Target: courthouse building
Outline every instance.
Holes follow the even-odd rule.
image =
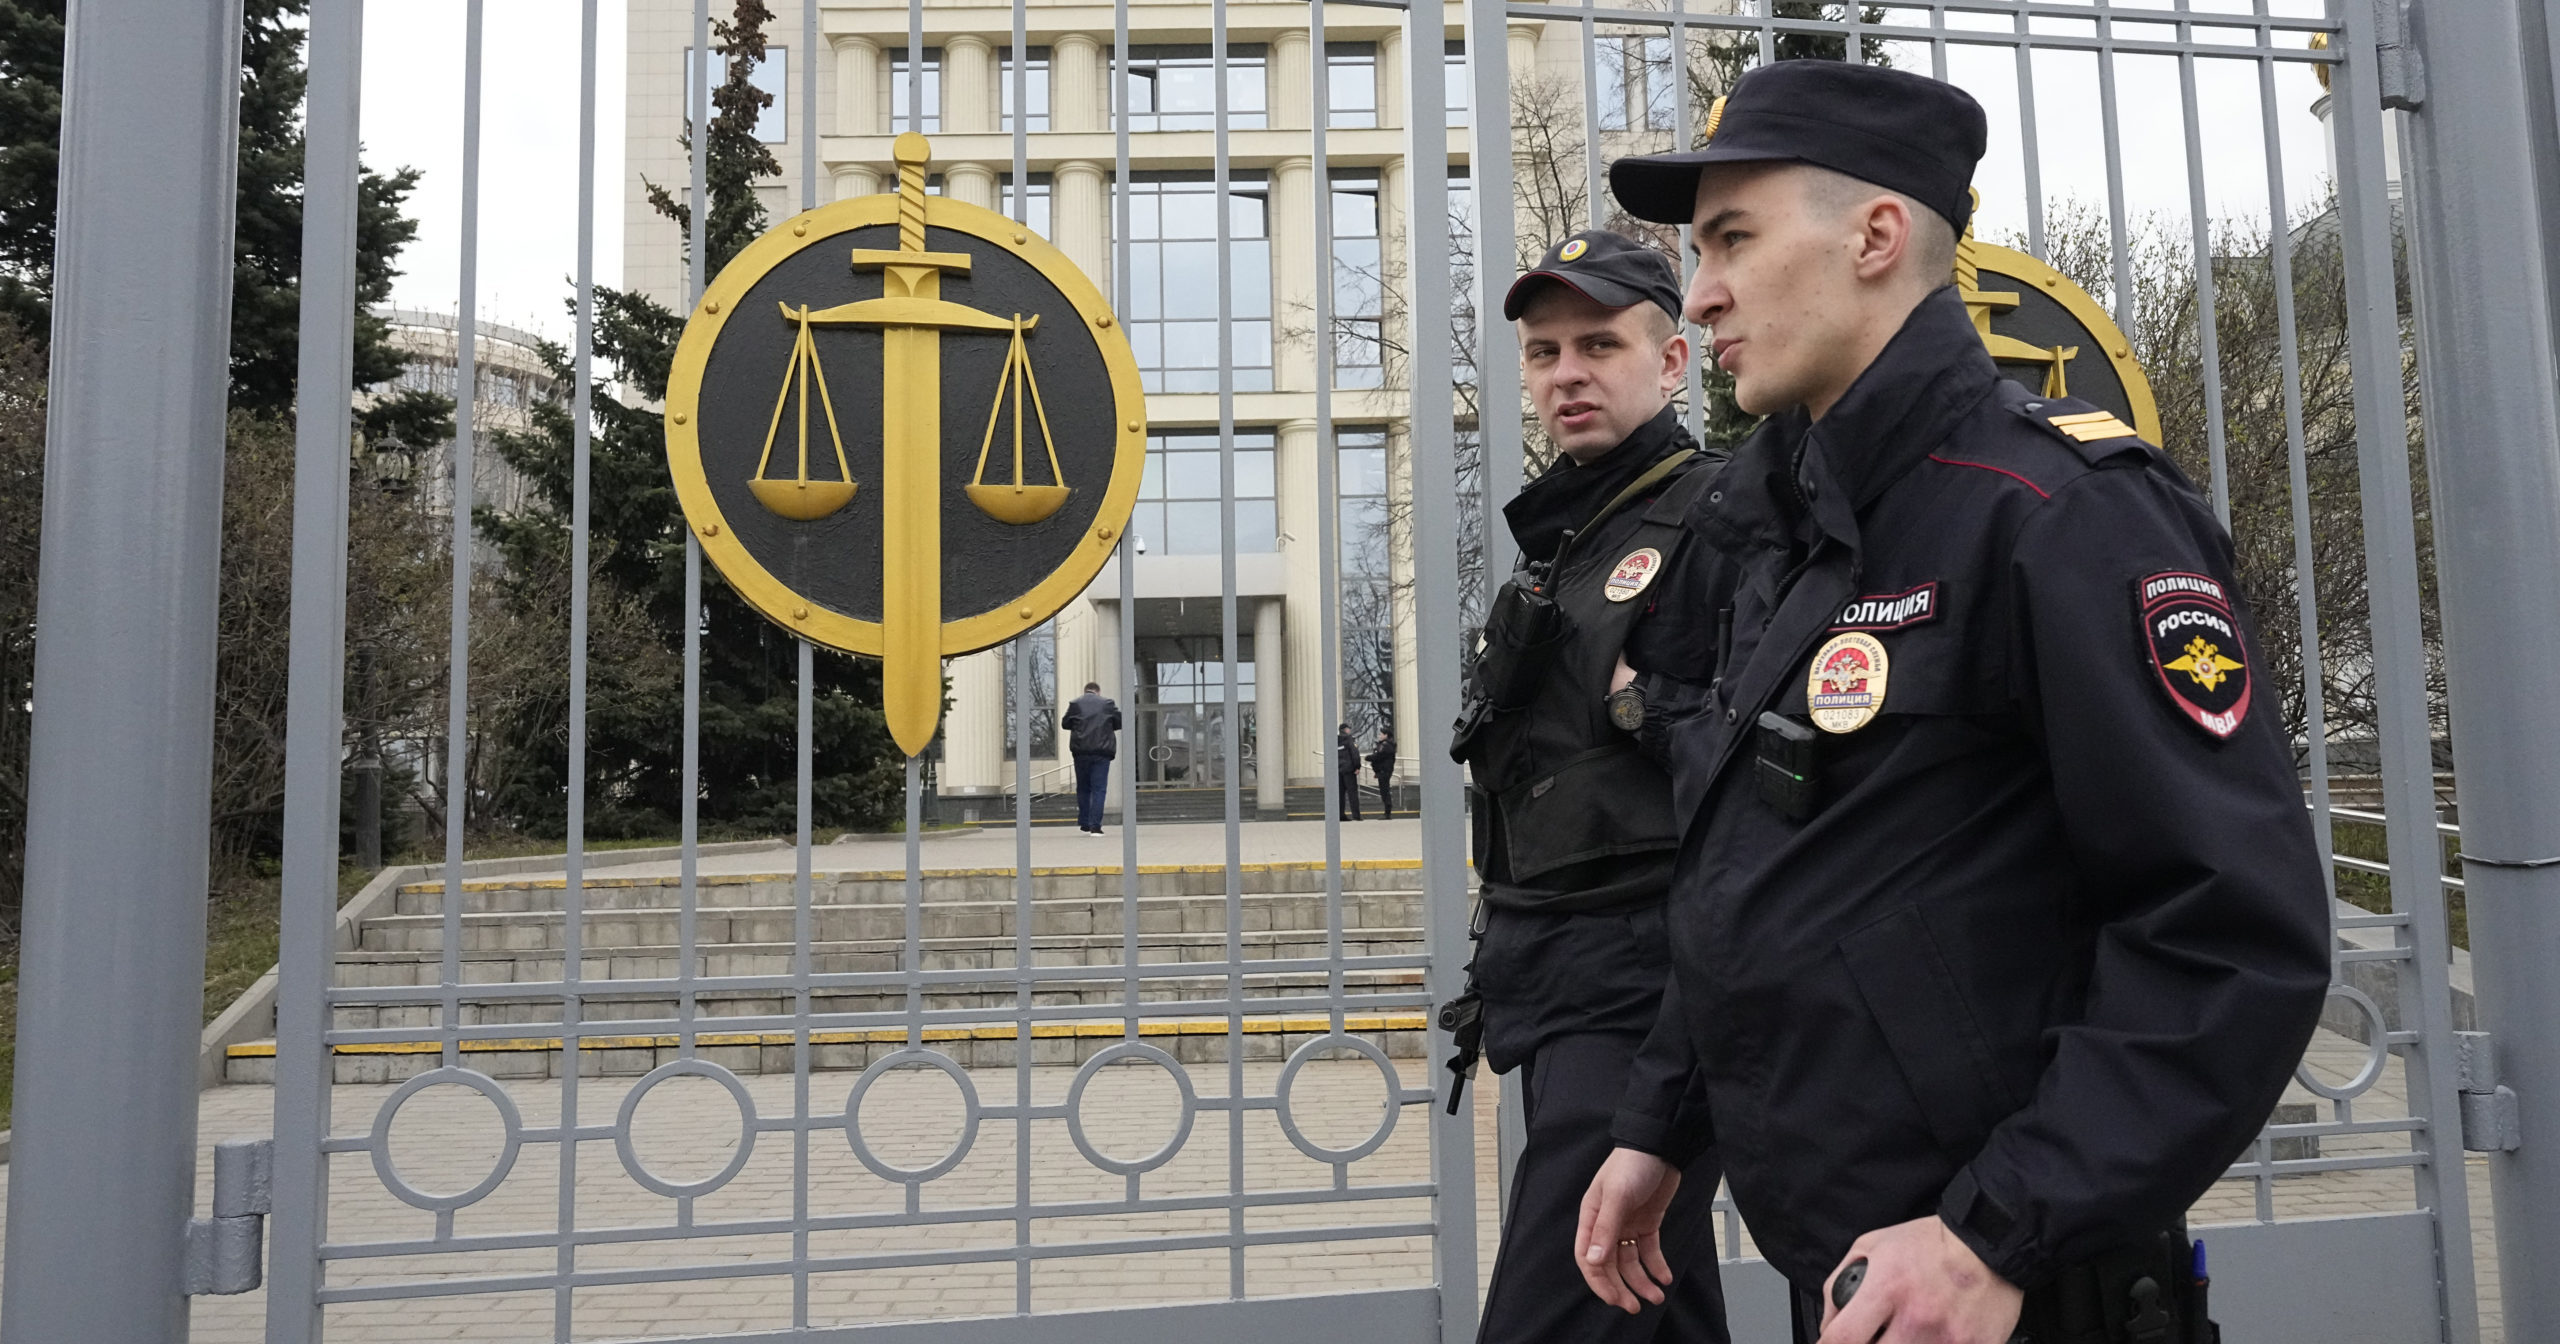
[[[1407,102],[1402,11],[1340,4],[1326,9],[1325,171],[1312,158],[1312,46],[1304,3],[1228,3],[1227,201],[1214,200],[1215,111],[1209,3],[1130,3],[1128,181],[1115,184],[1113,6],[1031,0],[1026,50],[1014,52],[1010,3],[934,0],[923,9],[924,51],[910,53],[904,0],[820,3],[818,200],[893,190],[891,138],[912,128],[932,136],[933,190],[1010,214],[1016,117],[1027,122],[1029,222],[1113,296],[1115,186],[1128,197],[1130,275],[1123,315],[1148,392],[1149,459],[1132,532],[1135,605],[1124,612],[1116,562],[1033,639],[1034,790],[1071,791],[1054,708],[1093,680],[1122,704],[1142,789],[1222,785],[1225,700],[1220,542],[1217,211],[1228,221],[1235,447],[1236,673],[1248,809],[1279,813],[1285,785],[1317,784],[1332,767],[1335,732],[1321,696],[1329,680],[1365,748],[1382,725],[1396,728],[1404,773],[1414,769],[1414,648],[1401,491],[1405,396],[1397,389]],[[687,309],[679,231],[646,205],[643,181],[681,187],[692,0],[631,0],[624,283]],[[940,791],[994,807],[1015,780],[1009,647],[952,660]],[[1599,124],[1613,154],[1641,139],[1667,144],[1672,105],[1668,39],[1630,35],[1602,45]],[[801,204],[802,12],[796,0],[775,0],[760,84],[779,95],[760,129],[783,168],[764,201],[777,223]],[[1517,88],[1540,76],[1569,84],[1577,123],[1584,61],[1578,24],[1514,23],[1503,53]],[[1466,65],[1459,11],[1451,7],[1446,42],[1452,135],[1452,228],[1466,230]],[[1338,592],[1325,594],[1319,539],[1320,466],[1329,454],[1339,473]],[[1330,440],[1319,434],[1315,313],[1318,284],[1330,284],[1334,359]],[[1135,634],[1137,684],[1123,684],[1118,651],[1125,627]],[[1332,231],[1330,266],[1317,254],[1317,209]],[[1340,666],[1324,659],[1326,621],[1335,621]],[[922,80],[922,120],[910,120],[909,80]],[[1023,61],[1027,97],[1014,106],[1015,62]]]

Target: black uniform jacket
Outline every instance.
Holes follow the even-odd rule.
[[[1732,636],[1721,684],[1671,732],[1677,803],[1687,821],[1668,908],[1673,980],[1613,1131],[1619,1142],[1682,1161],[1712,1140],[1759,1247],[1798,1287],[1815,1288],[1864,1232],[1938,1212],[2006,1280],[2032,1288],[2065,1266],[2173,1223],[2244,1148],[2269,1113],[2315,1026],[2330,975],[2324,885],[2278,704],[2245,641],[2227,534],[2170,461],[2083,403],[2041,399],[1997,375],[1952,288],[1934,293],[1826,417],[1776,416],[1744,445],[1692,522],[1736,566]],[[1880,714],[1850,733],[1818,732],[1819,811],[1791,821],[1759,794],[1753,724],[1764,710],[1808,718],[1810,692],[1835,706],[1881,690]],[[1817,652],[1861,634],[1887,653],[1882,677],[1808,686]]]

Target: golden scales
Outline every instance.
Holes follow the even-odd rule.
[[[820,325],[872,325],[888,328],[892,347],[900,336],[958,329],[1008,332],[1011,341],[995,389],[975,473],[964,493],[984,514],[1010,525],[1028,525],[1053,516],[1070,496],[1024,337],[1038,325],[1038,315],[1015,314],[1009,320],[913,292],[857,302],[824,309],[779,304],[782,318],[797,329],[750,491],[766,510],[800,522],[827,517],[846,506],[857,493],[812,330]],[[923,252],[920,226],[913,244],[892,252],[857,249],[854,264],[906,268],[920,263],[950,270],[968,270],[969,257]],[[812,478],[809,469],[809,390],[813,377],[838,468],[836,479]],[[771,461],[783,418],[796,394],[798,400],[796,473],[787,479],[773,476]],[[1010,391],[1012,412],[1012,468],[1010,484],[987,484],[986,470]],[[1025,479],[1025,390],[1051,472],[1051,484],[1034,484]],[[900,443],[894,422],[913,413],[917,388],[899,385],[894,370],[884,370],[884,419],[892,422],[890,444]],[[929,497],[889,500],[889,509],[939,506]]]

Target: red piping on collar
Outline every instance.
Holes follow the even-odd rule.
[[[1933,453],[1929,455],[1928,460],[1946,465],[1973,468],[1993,472],[2013,479],[2033,490],[2041,497],[2050,499],[2050,493],[2027,478],[2015,472],[1987,464],[1946,458]]]

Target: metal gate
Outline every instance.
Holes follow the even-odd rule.
[[[1524,474],[1515,344],[1493,311],[1520,257],[1608,212],[1605,159],[1694,140],[1704,99],[1749,65],[1784,58],[1888,60],[1964,83],[1996,113],[1984,215],[2100,292],[2123,330],[2192,365],[2192,412],[2170,435],[2243,531],[2244,560],[2294,579],[2263,625],[2293,624],[2309,800],[2344,896],[2331,1020],[2301,1090],[2199,1215],[2236,1338],[2478,1338],[2461,1117],[2486,1080],[2459,1076],[2415,515],[2387,99],[2409,102],[2393,6],[1958,0],[1632,4],[1113,4],[1107,33],[1090,5],[784,4],[771,36],[802,54],[775,109],[797,154],[797,206],[876,187],[894,129],[942,138],[950,190],[1082,241],[1154,379],[1150,424],[1215,460],[1215,488],[1163,496],[1157,562],[1133,537],[1093,592],[1087,664],[1135,705],[1146,602],[1209,604],[1222,669],[1223,723],[1255,725],[1254,785],[1266,809],[1291,777],[1322,783],[1325,819],[1304,862],[1247,862],[1242,733],[1215,733],[1224,824],[1185,832],[1136,824],[1140,752],[1119,756],[1117,844],[1034,827],[1035,717],[1056,712],[1029,640],[951,674],[956,688],[1010,685],[1013,849],[1000,872],[932,864],[922,772],[907,764],[902,870],[822,869],[812,829],[814,650],[798,647],[797,830],[787,873],[708,864],[698,837],[701,631],[684,648],[684,837],[657,916],[675,930],[664,967],[616,965],[603,933],[645,883],[587,852],[588,535],[599,0],[584,0],[567,760],[568,847],[547,971],[490,979],[464,946],[501,900],[449,833],[440,878],[400,894],[434,954],[412,984],[354,983],[341,967],[337,886],[362,0],[313,0],[289,744],[266,1338],[293,1344],[423,1316],[504,1337],[729,1336],[906,1340],[1471,1339],[1480,1294],[1478,1118],[1440,1111],[1427,1006],[1459,988],[1468,901],[1460,778],[1446,755],[1462,640],[1486,582],[1511,562],[1497,512]],[[1409,858],[1347,861],[1331,755],[1333,724],[1394,728],[1420,779],[1421,820]],[[447,778],[469,779],[476,323],[459,321]],[[485,0],[467,0],[459,312],[475,311]],[[1783,1302],[1728,1209],[1724,1249],[1739,1338],[1783,1330]],[[2326,85],[2335,205],[2305,208],[2302,74]],[[2322,588],[2315,542],[2352,521],[2364,538],[2353,594]],[[2238,173],[2268,226],[2237,253],[2212,223]],[[687,305],[704,291],[705,150],[695,138]],[[2305,315],[2297,265],[2333,256],[2335,311]],[[2263,349],[2218,344],[2263,275]],[[711,48],[713,0],[679,0],[691,34],[655,57]],[[2378,813],[2332,805],[2332,774],[2371,776]],[[2157,311],[2156,265],[2183,248],[2190,286]],[[668,1136],[661,1112],[686,1091],[713,1120]],[[682,105],[708,121],[708,62],[692,62]],[[1688,414],[1708,429],[1714,390],[1692,369]],[[2076,181],[2096,198],[2078,217],[2046,203]],[[2241,357],[2273,354],[2259,382],[2228,386]],[[413,1060],[371,1082],[346,1060]],[[687,608],[707,581],[687,539]],[[2344,626],[2352,668],[2323,668]]]

